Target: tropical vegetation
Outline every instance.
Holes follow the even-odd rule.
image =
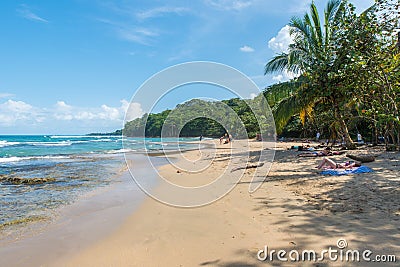
[[[196,136],[219,137],[228,132],[237,138],[251,138],[255,137],[257,133],[260,133],[260,126],[267,128],[273,125],[273,120],[269,121],[257,119],[258,111],[253,108],[258,107],[265,113],[265,109],[260,102],[262,98],[256,98],[252,100],[242,100],[238,98],[219,101],[208,101],[197,99],[193,99],[182,104],[177,105],[175,109],[171,110],[166,110],[160,113],[145,114],[141,117],[126,123],[122,133],[127,136],[163,136],[167,137],[171,136],[192,137]]]
[[[375,4],[360,14],[356,13],[353,5],[348,0],[329,0],[323,13],[319,12],[314,2],[310,3],[310,10],[302,17],[293,17],[289,23],[291,36],[293,40],[286,51],[271,58],[265,65],[265,74],[286,71],[294,74],[296,78],[267,87],[262,93],[273,112],[277,134],[282,136],[289,135],[308,137],[314,136],[316,132],[321,132],[322,136],[334,140],[343,139],[347,148],[355,148],[353,139],[358,132],[374,144],[383,140],[388,148],[400,148],[400,122],[399,118],[400,88],[400,65],[399,0],[376,0]],[[233,110],[242,123],[247,133],[239,130],[233,134],[243,137],[254,137],[262,128],[270,126],[271,122],[266,121],[260,124],[249,105],[251,100],[243,100],[236,98],[217,102],[211,102],[195,99],[179,105],[174,109],[155,114],[147,114],[126,124],[122,132],[129,136],[160,136],[164,126],[166,135],[174,135],[174,129],[180,128],[180,136],[221,136],[228,130],[233,131],[240,128],[237,121],[228,116],[225,107]],[[197,118],[189,121],[183,119],[188,116]],[[206,115],[213,114],[214,119]]]
[[[343,138],[348,148],[354,148],[349,129],[369,129],[375,143],[382,135],[387,144],[391,143],[398,147],[400,142],[400,128],[398,106],[400,98],[399,75],[399,42],[398,38],[399,2],[377,0],[375,4],[361,14],[357,15],[354,6],[346,0],[329,0],[321,17],[314,2],[310,4],[310,10],[303,18],[293,17],[289,24],[293,43],[289,45],[288,51],[277,55],[268,61],[265,67],[265,73],[287,71],[296,74],[297,78],[284,83],[271,86],[264,91],[266,97],[271,99],[278,133],[282,133],[284,128],[293,117],[297,115],[304,126],[311,127],[318,131],[323,131],[332,138]]]

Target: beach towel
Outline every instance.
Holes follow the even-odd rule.
[[[323,175],[329,175],[336,176],[352,174],[365,173],[373,172],[373,170],[368,167],[364,166],[361,166],[359,167],[345,170],[341,169],[331,169],[325,170],[320,173]]]

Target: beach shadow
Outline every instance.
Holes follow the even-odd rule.
[[[208,261],[198,264],[201,266],[205,266],[209,265],[214,266],[220,262],[220,259],[212,261]]]
[[[265,213],[269,210],[280,210],[283,218],[273,223],[282,228],[282,225],[291,225],[280,230],[294,236],[298,233],[308,236],[296,241],[297,244],[301,243],[304,248],[309,243],[312,249],[313,236],[320,236],[334,240],[343,237],[347,240],[349,249],[370,250],[375,254],[400,255],[400,188],[399,169],[400,163],[398,155],[385,155],[378,161],[367,165],[376,171],[368,173],[344,176],[323,176],[313,172],[310,167],[308,176],[303,173],[287,175],[297,166],[287,166],[291,169],[282,169],[275,171],[272,177],[268,176],[268,181],[283,181],[280,186],[284,186],[295,195],[302,197],[305,201],[296,204],[289,199],[271,199],[267,196],[257,198],[259,205],[254,210]],[[381,266],[376,263],[370,266]],[[332,247],[337,246],[333,242]],[[295,219],[301,216],[300,220]]]

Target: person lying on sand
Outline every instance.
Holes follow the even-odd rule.
[[[330,156],[332,153],[328,150],[324,150],[322,151],[308,152],[304,152],[297,155],[297,156],[302,157],[313,157],[326,156]]]
[[[325,169],[347,169],[355,167],[360,167],[361,165],[361,163],[353,161],[348,161],[344,163],[338,163],[328,158],[324,158],[321,162],[316,168],[320,169],[324,168]]]
[[[345,153],[344,151],[331,151],[327,149],[325,149],[322,151],[316,152],[318,151],[312,152],[304,152],[297,155],[297,156],[302,157],[317,157],[326,156],[341,155]]]

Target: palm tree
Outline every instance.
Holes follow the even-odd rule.
[[[288,83],[296,82],[296,90],[289,96],[282,99],[274,109],[274,113],[277,124],[278,131],[285,125],[294,114],[300,113],[301,117],[310,116],[314,106],[320,102],[330,103],[335,114],[335,122],[332,124],[337,126],[338,131],[344,136],[347,147],[355,147],[350,137],[343,113],[341,105],[346,94],[337,89],[340,81],[332,79],[330,73],[337,71],[340,59],[333,43],[333,37],[336,31],[340,31],[340,20],[344,13],[347,2],[346,0],[329,0],[324,11],[323,26],[316,6],[313,1],[310,6],[310,12],[305,14],[303,18],[293,17],[289,23],[290,29],[290,34],[293,39],[293,43],[289,45],[288,52],[284,52],[272,58],[265,66],[265,74],[274,72],[289,71],[300,76]]]

